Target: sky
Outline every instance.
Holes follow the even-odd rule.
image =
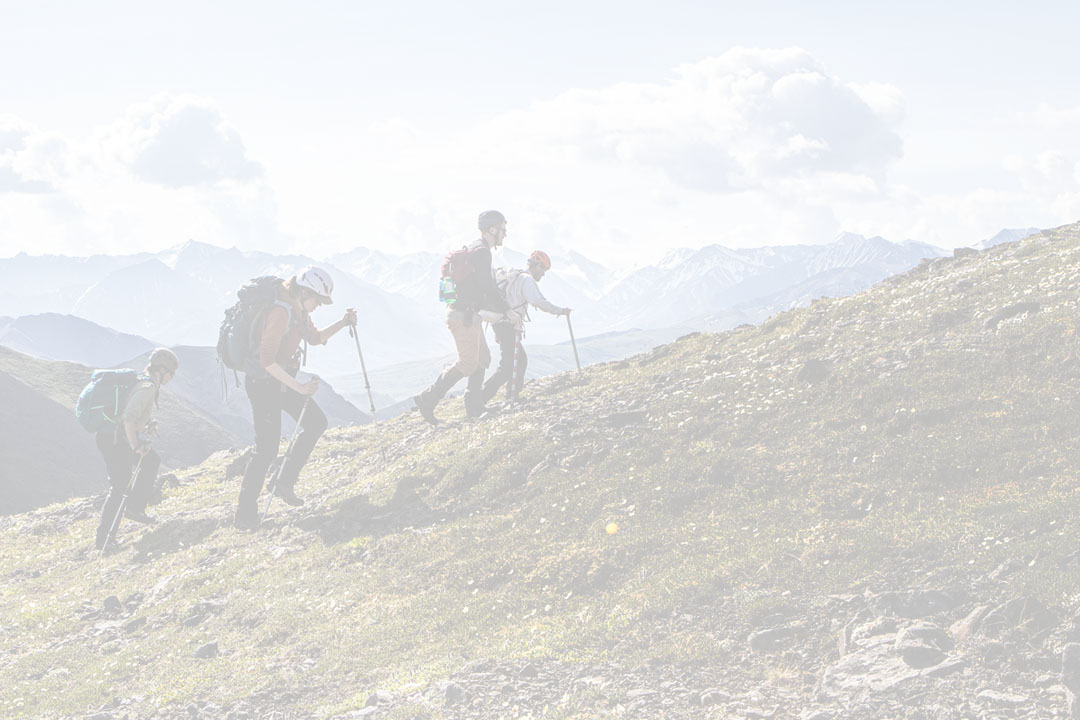
[[[508,245],[524,252],[541,247],[557,255],[573,249],[614,268],[653,262],[671,248],[720,244],[732,247],[828,242],[843,231],[954,247],[978,242],[1007,227],[1050,227],[1080,220],[1080,85],[1071,76],[1080,63],[1080,47],[1072,36],[1080,11],[1071,3],[939,2],[561,2],[201,2],[0,2],[0,258],[23,252],[77,255],[157,251],[192,239],[226,247],[326,257],[362,245],[387,252],[446,251],[474,238],[477,213],[495,207],[508,216]]]

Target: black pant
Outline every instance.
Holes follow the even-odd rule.
[[[97,433],[96,439],[98,448],[104,458],[111,488],[105,503],[97,531],[98,543],[104,541],[118,513],[124,494],[129,493],[125,508],[137,512],[143,512],[152,493],[160,465],[160,456],[152,449],[142,458],[138,474],[133,487],[129,490],[135,466],[139,463],[139,457],[128,444],[122,428],[111,427]]]
[[[523,385],[525,367],[527,363],[527,357],[523,348],[517,342],[517,333],[513,325],[506,323],[498,323],[493,325],[495,338],[500,350],[499,364],[496,370],[487,380],[484,385],[482,396],[484,403],[490,401],[497,393],[501,387],[513,378],[516,389],[520,390]],[[519,354],[519,365],[517,374],[514,373],[515,351]]]
[[[277,456],[281,437],[282,411],[288,412],[297,421],[307,398],[288,388],[274,378],[262,380],[245,379],[245,387],[252,406],[255,437],[255,452],[246,468],[240,491],[239,504],[241,510],[253,510],[262,489],[267,471]],[[297,481],[299,473],[328,424],[324,413],[312,398],[308,403],[299,434],[281,472],[280,487],[291,489]]]

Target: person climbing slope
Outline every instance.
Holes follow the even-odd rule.
[[[257,503],[268,470],[278,453],[283,410],[298,421],[307,401],[300,431],[289,457],[285,458],[275,494],[289,505],[298,506],[304,503],[293,491],[300,472],[319,438],[327,427],[326,415],[311,397],[318,391],[319,381],[316,376],[304,384],[297,381],[301,340],[313,345],[323,345],[340,330],[356,323],[356,311],[349,308],[338,322],[323,330],[316,329],[309,315],[322,304],[332,304],[333,281],[325,270],[311,266],[283,282],[272,305],[266,310],[264,321],[256,325],[251,358],[245,365],[245,388],[252,406],[255,440],[255,451],[244,473],[234,523],[238,528],[253,529],[259,526]]]
[[[538,287],[538,283],[551,268],[551,258],[544,251],[536,250],[530,256],[525,270],[505,269],[495,272],[511,311],[528,321],[528,306],[532,306],[556,316],[569,315],[572,309],[559,307],[548,301]],[[510,322],[498,322],[493,324],[496,340],[500,348],[500,361],[497,369],[485,382],[479,401],[482,406],[493,398],[501,387],[513,378],[513,386],[508,386],[507,397],[515,396],[523,386],[528,359],[519,337],[520,327]]]
[[[106,423],[96,434],[96,444],[105,461],[110,487],[97,529],[95,546],[99,551],[104,548],[117,524],[117,516],[123,504],[125,516],[143,523],[153,523],[154,519],[147,515],[145,509],[154,488],[161,460],[147,436],[154,431],[155,425],[152,416],[161,388],[173,378],[178,369],[179,362],[175,354],[167,348],[157,348],[151,352],[144,372],[136,377],[122,402],[122,408],[114,420]],[[111,371],[117,375],[135,371]]]
[[[446,322],[455,342],[458,360],[440,375],[430,387],[414,397],[415,405],[425,420],[434,425],[439,422],[433,411],[439,402],[462,378],[469,378],[464,399],[467,415],[477,418],[484,410],[481,396],[485,373],[492,357],[485,341],[479,312],[485,311],[503,315],[509,310],[506,300],[496,284],[492,270],[492,250],[502,245],[507,233],[507,219],[498,211],[490,210],[480,214],[478,221],[481,238],[471,245],[450,253],[444,262],[441,298],[447,305]]]

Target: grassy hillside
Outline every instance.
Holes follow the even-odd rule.
[[[432,430],[413,413],[382,425],[329,431],[301,478],[302,508],[276,507],[257,534],[227,527],[237,490],[224,454],[186,472],[158,513],[172,519],[154,529],[125,528],[125,548],[97,564],[90,553],[94,513],[78,502],[0,521],[0,713],[14,717],[99,717],[656,718],[927,718],[1064,716],[1061,650],[1080,633],[1068,620],[1080,607],[1078,453],[1080,226],[1070,226],[970,256],[934,260],[854,297],[828,300],[722,335],[692,335],[638,357],[531,382],[522,410],[479,422],[464,421],[459,400],[439,409],[453,421]]]
[[[430,385],[446,366],[455,361],[453,354],[440,357],[424,359],[371,370],[368,375],[372,388],[379,418],[395,417],[401,408],[408,410],[414,407],[412,397]],[[690,332],[690,328],[675,327],[656,330],[635,330],[610,333],[576,339],[579,357],[583,365],[622,359],[648,350]],[[567,330],[567,341],[556,345],[532,344],[526,335],[524,343],[528,356],[527,379],[533,379],[576,368],[574,355]],[[333,385],[358,407],[368,408],[368,400],[363,374],[358,373],[330,378]],[[486,340],[493,357],[489,370],[493,372],[498,363],[498,346],[490,329],[486,327]],[[567,327],[564,318],[553,318],[538,311],[533,311],[546,323],[557,323]],[[463,382],[454,392],[459,393],[465,388]]]
[[[159,436],[154,443],[166,465],[172,467],[184,467],[200,462],[216,451],[242,446],[243,442],[216,424],[213,420],[170,391],[167,385],[163,390],[154,416],[159,422]],[[74,414],[75,403],[80,392],[89,380],[94,370],[74,363],[40,360],[0,346],[0,370],[64,408],[71,416],[63,421],[65,430],[73,427],[92,439],[77,423]],[[39,470],[38,466],[30,465],[18,468],[20,473],[36,474]],[[97,473],[96,465],[91,472]]]
[[[70,410],[20,382],[5,372],[0,372],[0,439],[0,510],[2,514],[23,512],[42,505],[64,500],[74,495],[84,495],[102,491],[106,486],[104,465],[94,443],[94,438],[80,427]],[[100,472],[89,471],[99,464]]]

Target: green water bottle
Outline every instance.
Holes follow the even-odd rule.
[[[457,301],[456,286],[452,278],[448,277],[441,278],[439,298],[441,302],[449,303],[453,303]]]

